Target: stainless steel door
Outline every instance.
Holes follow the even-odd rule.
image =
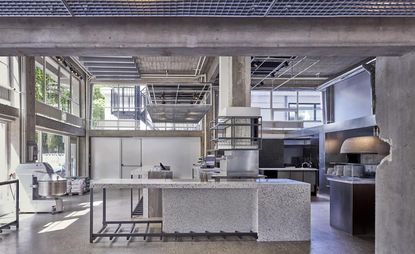
[[[130,178],[131,174],[131,170],[138,168],[142,166],[142,140],[139,138],[122,138],[121,141],[121,178]]]

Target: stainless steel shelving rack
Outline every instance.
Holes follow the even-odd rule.
[[[262,116],[256,116],[254,117],[250,116],[220,116],[210,123],[210,128],[213,133],[213,137],[210,141],[214,143],[214,150],[262,150]],[[244,133],[247,135],[240,135],[240,133]]]

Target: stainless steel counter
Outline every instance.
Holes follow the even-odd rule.
[[[327,176],[327,180],[329,181],[333,181],[350,184],[375,184],[375,178],[367,178],[349,177],[341,177],[331,176]]]

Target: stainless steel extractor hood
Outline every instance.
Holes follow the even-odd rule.
[[[341,147],[340,153],[359,154],[382,154],[386,155],[389,154],[389,144],[381,140],[376,136],[361,136],[359,137],[355,137],[346,139],[343,143]]]

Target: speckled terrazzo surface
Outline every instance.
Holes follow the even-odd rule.
[[[273,185],[279,185],[283,184],[290,185],[309,185],[306,183],[300,182],[288,179],[260,179],[256,181],[226,181],[222,180],[221,182],[201,182],[197,180],[177,179],[99,179],[92,181],[90,186],[93,188],[123,189],[124,188],[128,189],[133,188],[190,188],[199,188],[203,189],[208,188],[223,188],[228,189],[233,188],[240,189],[244,189],[269,187]]]
[[[163,188],[163,231],[168,232],[201,232],[238,231],[247,232],[251,231],[258,232],[258,241],[310,241],[310,184],[288,179],[259,179],[255,181],[237,181],[203,182],[196,180],[156,179],[103,179],[93,181],[91,187],[97,189],[104,188],[108,189],[139,188]]]

